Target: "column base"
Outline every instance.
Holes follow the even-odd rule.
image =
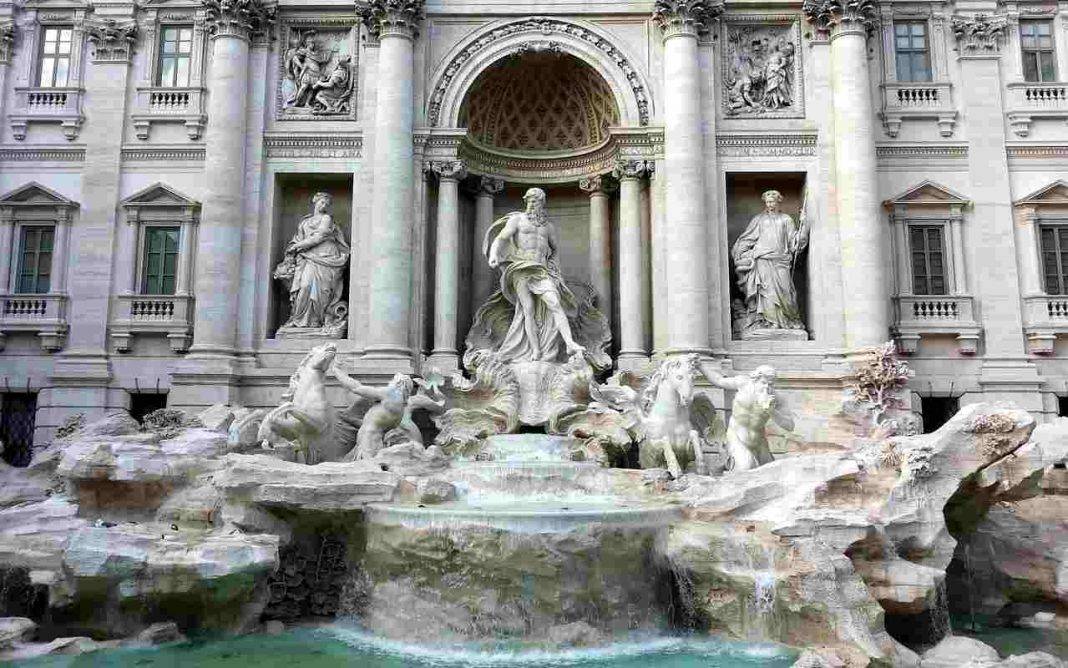
[[[645,370],[650,364],[650,356],[643,351],[620,351],[616,359],[616,368],[621,371],[640,372]]]
[[[397,373],[412,374],[418,371],[410,349],[390,346],[370,346],[366,347],[362,356],[359,360],[359,367],[375,374],[392,374]]]
[[[449,375],[460,371],[460,362],[458,353],[453,350],[434,350],[426,360],[423,365],[423,372],[433,370],[445,375]]]
[[[167,403],[168,407],[194,412],[216,404],[240,405],[240,384],[241,376],[235,356],[201,354],[188,356],[184,359],[176,362],[171,368],[171,388]]]

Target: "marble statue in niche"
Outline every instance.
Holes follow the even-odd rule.
[[[511,213],[495,222],[486,233],[483,250],[491,267],[501,269],[499,288],[478,311],[467,341],[468,349],[467,357],[479,350],[491,351],[503,362],[561,362],[576,355],[603,355],[607,322],[604,315],[592,305],[592,291],[587,289],[578,295],[564,279],[558,265],[557,252],[558,238],[556,230],[546,213],[546,193],[538,188],[530,188],[524,196],[526,211]]]
[[[784,26],[733,26],[728,29],[725,80],[725,103],[727,115],[740,116],[773,116],[792,115],[797,105],[796,74],[796,45],[791,38],[791,28]]]
[[[731,250],[739,287],[744,297],[744,303],[735,315],[735,328],[743,339],[807,339],[807,332],[801,318],[793,275],[798,256],[807,247],[809,232],[804,204],[796,226],[791,216],[779,211],[783,196],[776,190],[768,190],[761,195],[765,210],[752,218],[747,227],[734,243]]]
[[[312,213],[301,219],[296,233],[285,248],[283,259],[272,274],[288,288],[290,311],[289,318],[278,331],[278,337],[315,337],[340,338],[346,336],[348,305],[343,299],[345,272],[350,258],[350,248],[341,230],[335,223],[329,211],[332,199],[327,192],[318,192],[312,198]]]
[[[303,32],[296,30],[290,31],[290,46],[284,55],[282,93],[284,114],[337,115],[346,115],[352,112],[351,100],[355,85],[352,57],[348,52],[348,31],[319,31],[311,29]]]

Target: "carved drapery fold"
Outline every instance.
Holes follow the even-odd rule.
[[[129,62],[137,36],[138,28],[136,23],[121,24],[112,19],[107,19],[99,23],[86,26],[86,34],[87,38],[94,48],[94,62]]]
[[[613,171],[613,175],[617,180],[628,179],[640,179],[650,175],[655,171],[655,162],[643,160],[620,160],[616,162]]]
[[[877,8],[874,0],[804,0],[802,10],[808,20],[818,31],[825,32],[831,31],[840,32],[844,30],[863,30],[867,32],[871,31],[877,23]]]
[[[467,168],[465,163],[460,160],[437,160],[426,163],[426,171],[436,174],[440,180],[447,180],[460,181],[467,177]]]
[[[267,7],[259,0],[201,0],[206,12],[205,20],[212,37],[231,36],[249,40],[256,36],[266,34],[274,23],[275,13],[274,7]]]
[[[970,16],[962,16],[958,15],[952,17],[952,26],[958,45],[961,54],[995,54],[1000,51],[1001,43],[1007,27],[1007,18],[1001,15],[989,15],[981,13]]]
[[[710,29],[714,20],[723,13],[723,3],[710,0],[656,0],[652,16],[653,20],[662,30],[665,38],[678,34],[685,34],[696,35]]]
[[[364,23],[367,27],[373,38],[378,39],[386,35],[390,35],[413,38],[418,34],[419,26],[424,14],[425,0],[371,0],[358,10]]]

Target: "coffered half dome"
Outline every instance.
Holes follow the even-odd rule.
[[[468,127],[468,140],[486,148],[523,152],[577,151],[598,146],[609,140],[609,128],[620,125],[620,113],[610,87],[594,69],[577,58],[563,53],[550,51],[513,55],[496,62],[481,73],[469,89],[460,109],[460,124]]]

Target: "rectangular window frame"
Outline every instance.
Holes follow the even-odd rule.
[[[943,222],[915,220],[907,222],[906,229],[906,239],[909,262],[909,278],[911,294],[917,296],[946,297],[953,294],[953,289],[951,275],[950,255],[947,251],[950,241],[947,226]],[[931,289],[932,275],[929,256],[933,255],[933,251],[926,248],[922,250],[927,271],[925,292],[918,290],[915,268],[915,256],[917,252],[913,244],[913,233],[915,229],[937,230],[940,238],[940,247],[938,252],[941,257],[941,272],[942,292],[936,292]]]
[[[916,18],[903,18],[894,20],[892,29],[893,53],[896,81],[904,83],[930,83],[934,81],[934,73],[931,38],[931,28],[928,20]],[[919,49],[912,45],[913,38],[918,37],[910,31],[908,35],[899,35],[899,28],[907,26],[923,26],[923,47]],[[918,55],[922,61],[924,77],[916,77],[917,68],[916,62]],[[903,37],[907,38],[911,44],[906,48],[900,48],[900,41]],[[907,70],[902,67],[903,60],[902,56],[907,56],[905,62],[909,63]]]
[[[56,267],[55,252],[55,244],[57,232],[57,223],[45,221],[33,221],[17,224],[14,231],[13,243],[14,259],[10,284],[12,293],[23,295],[37,295],[50,294],[54,284]],[[48,263],[47,285],[45,290],[23,290],[24,262],[26,255],[24,243],[26,231],[33,229],[51,229],[51,244],[47,252],[49,256]],[[34,252],[37,269],[33,274],[34,289],[41,287],[40,256],[43,252],[39,248]]]
[[[178,280],[181,269],[182,247],[182,223],[178,220],[158,220],[146,221],[142,220],[139,224],[137,266],[137,290],[136,294],[146,296],[173,296],[177,294]],[[174,254],[174,274],[171,278],[174,288],[169,292],[150,292],[148,283],[149,279],[148,272],[149,237],[152,230],[161,229],[173,229],[177,236],[177,242]]]
[[[73,25],[63,24],[46,24],[39,27],[39,42],[36,63],[36,83],[39,88],[65,88],[70,87],[74,64],[75,35]],[[57,77],[59,63],[64,63],[65,67],[62,82]],[[50,31],[56,31],[58,34],[53,47],[48,38]],[[68,38],[65,42],[62,38],[64,32],[68,33]],[[66,49],[65,53],[61,52],[64,43]],[[52,66],[46,66],[51,60]]]
[[[155,86],[162,88],[188,88],[193,85],[194,77],[194,51],[196,43],[196,37],[193,23],[168,23],[159,25],[157,49],[156,68],[153,80]],[[167,38],[169,30],[178,30],[177,46],[174,53],[168,53],[166,47],[169,42]],[[176,64],[168,73],[167,62],[172,61]],[[187,45],[187,50],[181,51],[183,44]],[[184,73],[181,71],[184,62]],[[188,33],[184,39],[183,33]]]
[[[1056,26],[1053,20],[1049,18],[1027,19],[1019,21],[1018,36],[1020,49],[1021,67],[1021,74],[1025,82],[1034,83],[1046,83],[1058,81],[1057,53],[1056,48]],[[1025,36],[1025,27],[1043,25],[1048,27],[1048,35]],[[1048,38],[1048,46],[1044,46],[1040,43],[1028,45],[1026,41],[1028,37],[1037,37],[1038,41],[1043,37]]]
[[[1036,221],[1039,259],[1039,270],[1042,281],[1042,287],[1045,294],[1056,296],[1068,295],[1068,219],[1046,219]],[[1046,270],[1047,254],[1054,254],[1058,270],[1058,285],[1050,286],[1050,275]],[[1046,234],[1047,230],[1053,231],[1054,248],[1047,248]]]

